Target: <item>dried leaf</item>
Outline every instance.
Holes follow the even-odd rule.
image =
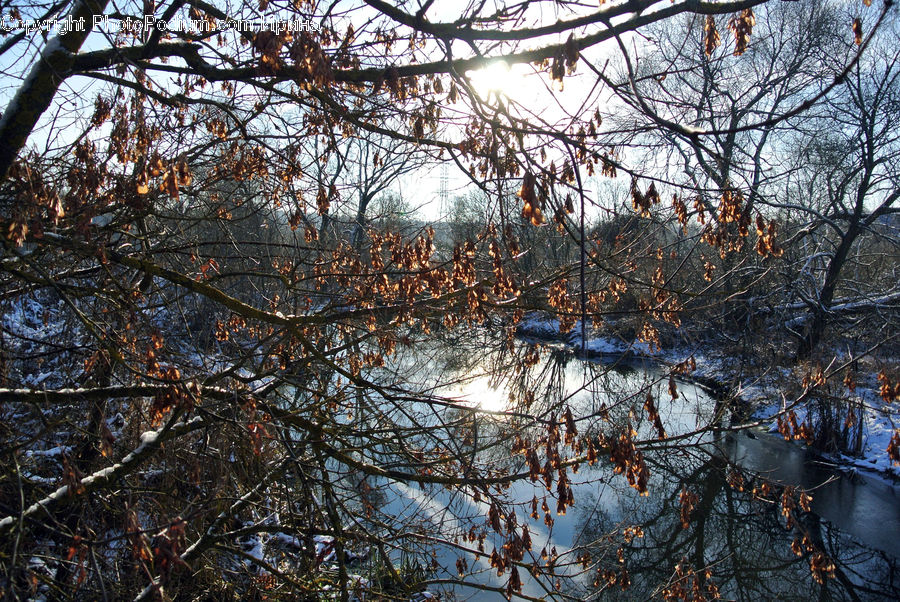
[[[706,19],[704,27],[705,37],[705,56],[710,57],[716,48],[720,45],[721,41],[720,35],[716,27],[714,19],[710,14]]]
[[[735,49],[733,53],[736,56],[743,54],[749,46],[749,42],[755,22],[755,17],[752,9],[747,9],[743,10],[740,14],[732,18],[728,24],[729,29],[733,32],[735,39]]]

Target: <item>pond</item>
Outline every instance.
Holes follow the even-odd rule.
[[[488,336],[475,341],[460,339],[424,349],[420,346],[396,353],[390,373],[466,408],[478,409],[450,444],[465,447],[481,464],[496,467],[496,474],[529,472],[523,455],[513,451],[517,432],[539,437],[546,423],[528,417],[549,416],[559,422],[569,408],[579,432],[600,435],[613,442],[626,428],[639,445],[649,474],[644,495],[617,472],[607,451],[595,464],[581,463],[576,474],[568,471],[572,505],[559,504],[555,486],[525,478],[477,497],[452,489],[368,478],[365,485],[377,511],[367,529],[407,536],[410,523],[422,526],[415,535],[432,591],[442,591],[449,599],[499,599],[510,577],[508,568],[500,576],[488,557],[505,542],[489,526],[493,500],[503,501],[503,522],[526,526],[532,544],[521,560],[522,597],[639,600],[692,593],[734,599],[900,600],[900,489],[877,476],[844,473],[803,449],[762,431],[732,430],[727,409],[697,384],[673,378],[653,361],[600,361],[580,359],[567,348],[537,346],[521,340],[502,342]],[[403,410],[406,420],[437,423],[466,414],[465,409],[413,404]],[[646,408],[649,394],[665,431],[663,439]],[[553,570],[534,578],[523,568],[533,564]]]

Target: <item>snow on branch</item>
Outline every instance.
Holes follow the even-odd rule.
[[[141,444],[114,465],[95,472],[81,479],[75,488],[79,494],[87,494],[130,472],[158,449],[163,442],[203,427],[207,422],[200,416],[195,416],[189,420],[171,425],[167,425],[158,430],[144,432],[140,437]],[[0,533],[6,532],[19,522],[36,514],[43,510],[48,510],[62,501],[76,494],[70,485],[63,485],[42,499],[36,502],[18,514],[8,516],[0,520]]]

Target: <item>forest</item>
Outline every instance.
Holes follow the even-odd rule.
[[[0,0],[0,600],[807,600],[897,600],[900,596],[900,23],[893,0],[255,0]]]

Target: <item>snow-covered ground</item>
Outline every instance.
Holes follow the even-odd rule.
[[[776,417],[784,409],[794,409],[798,422],[802,423],[806,416],[806,409],[802,404],[792,407],[793,398],[786,396],[785,389],[789,383],[799,383],[802,377],[785,367],[773,367],[761,374],[746,370],[746,366],[739,370],[735,356],[719,353],[714,348],[702,346],[656,349],[644,342],[623,340],[598,334],[588,327],[587,332],[586,354],[590,356],[629,354],[652,357],[661,363],[672,365],[694,357],[697,367],[690,376],[704,382],[720,383],[730,387],[733,394],[753,408],[752,420],[760,422],[777,435],[778,429]],[[859,381],[852,392],[844,391],[848,396],[847,400],[861,406],[864,410],[862,451],[859,457],[842,454],[823,454],[838,464],[900,477],[900,465],[892,463],[887,450],[895,429],[900,423],[900,408],[885,403],[880,396],[876,374],[858,374]],[[560,342],[579,352],[582,347],[580,321],[570,333],[559,333],[559,321],[552,317],[538,312],[531,312],[517,325],[517,333],[522,337]],[[835,351],[836,365],[848,359],[841,353]]]
[[[564,335],[560,333],[558,320],[550,316],[535,312],[531,312],[517,325],[517,332],[520,336],[546,340],[559,340],[577,350],[583,349],[588,356],[615,355],[628,354],[644,356],[655,356],[659,353],[652,345],[646,342],[635,340],[627,341],[613,337],[601,337],[596,335],[590,325],[586,329],[586,344],[582,347],[581,322],[578,321],[573,329]]]

